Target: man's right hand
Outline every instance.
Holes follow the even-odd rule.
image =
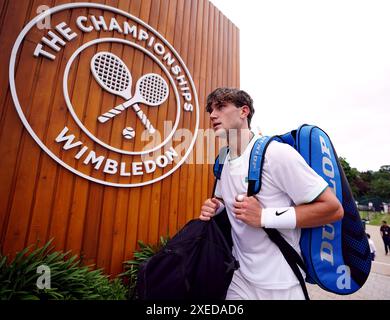
[[[220,201],[215,198],[211,198],[213,199],[207,199],[204,203],[201,209],[201,213],[199,217],[199,219],[204,221],[208,221],[213,217],[220,206]]]

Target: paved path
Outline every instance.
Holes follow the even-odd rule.
[[[312,300],[390,300],[390,277],[372,272],[371,271],[370,275],[365,284],[360,290],[353,294],[344,296],[342,295],[338,295],[322,290],[319,286],[307,284],[309,295]]]
[[[390,300],[390,255],[385,255],[383,243],[379,231],[379,226],[366,226],[366,232],[370,234],[375,244],[377,250],[376,261],[373,262],[370,275],[365,284],[360,290],[353,294],[345,296],[333,294],[323,290],[319,286],[307,284],[309,294],[312,300]]]

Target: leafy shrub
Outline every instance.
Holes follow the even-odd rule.
[[[124,266],[125,272],[119,275],[119,276],[124,278],[128,283],[128,299],[137,299],[136,290],[137,277],[140,266],[143,263],[153,256],[165,246],[169,239],[169,237],[160,237],[160,242],[156,245],[145,244],[144,242],[138,240],[139,250],[135,251],[133,259],[124,262]]]
[[[29,247],[17,253],[14,259],[8,263],[7,258],[0,253],[0,300],[22,300],[29,299],[38,300],[57,299],[62,300],[77,299],[96,300],[100,299],[115,300],[126,299],[126,289],[118,278],[110,282],[108,276],[103,274],[101,269],[94,270],[88,266],[82,266],[81,262],[75,255],[71,256],[69,251],[65,253],[57,251],[53,252],[52,239],[47,244],[42,247],[35,246],[34,251]],[[39,289],[37,285],[37,281],[41,274],[37,273],[38,267],[43,265],[50,268],[50,288],[44,289]]]

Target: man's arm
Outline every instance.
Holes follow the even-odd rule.
[[[315,227],[320,226],[340,220],[343,218],[344,211],[342,206],[335,195],[333,193],[330,188],[326,188],[324,192],[316,199],[312,203],[300,205],[295,207],[296,217],[296,226],[299,228]]]
[[[288,228],[293,228],[297,227],[299,228],[316,227],[337,221],[342,219],[344,212],[343,208],[337,198],[328,187],[324,192],[312,202],[308,204],[299,205],[294,207],[296,218],[295,225]],[[242,221],[245,223],[254,227],[261,227],[262,215],[265,213],[261,207],[259,201],[254,197],[243,197],[234,201],[234,208],[233,212],[235,213],[237,219]],[[282,211],[277,208],[266,213],[266,214],[276,214],[274,217],[278,219]]]

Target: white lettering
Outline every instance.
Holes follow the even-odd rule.
[[[105,164],[103,172],[109,174],[116,174],[118,170],[118,162],[112,159],[107,159],[107,160]]]
[[[324,239],[334,240],[335,234],[335,227],[331,224],[327,224],[322,227],[322,238]]]
[[[121,163],[120,175],[123,176],[131,176],[131,173],[130,172],[126,172],[126,163],[124,162]]]
[[[80,30],[84,31],[82,32],[88,32],[86,33],[92,32],[93,28],[92,26],[87,27],[82,23],[88,21],[88,18],[84,16],[79,16],[76,21],[76,23]]]
[[[150,47],[152,47],[155,41],[155,38],[152,36],[148,42],[147,46]]]
[[[112,18],[110,22],[109,31],[113,31],[115,30],[121,33],[123,33],[123,32],[119,24],[115,18]]]
[[[341,274],[342,275],[338,277],[336,284],[338,289],[351,289],[351,274],[350,269],[348,266],[344,265],[340,265],[337,269],[337,274]]]
[[[43,42],[51,48],[56,51],[60,51],[60,47],[56,44],[62,45],[60,46],[65,46],[66,42],[57,35],[51,31],[49,31],[48,36],[50,36],[51,40],[45,37],[42,38],[42,42]]]
[[[327,260],[332,266],[334,265],[333,252],[333,247],[330,242],[323,241],[321,244],[320,253],[320,257],[321,261]]]
[[[159,55],[161,55],[161,56],[165,54],[165,50],[164,46],[160,43],[156,43],[154,47],[155,52]]]
[[[164,61],[166,61],[168,66],[171,66],[175,61],[175,60],[172,56],[170,52],[168,52],[163,58]]]
[[[165,153],[166,156],[169,161],[172,162],[174,157],[178,157],[178,155],[174,148],[173,147],[169,147],[171,148],[167,151]]]
[[[189,82],[185,81],[185,76],[183,75],[180,76],[175,79],[178,81],[179,86],[182,86],[187,84]]]
[[[181,69],[180,66],[177,65],[175,66],[171,69],[172,73],[176,76],[180,74],[181,73]]]
[[[157,166],[161,168],[165,168],[169,163],[169,162],[168,158],[164,155],[160,155],[162,156],[157,157],[156,162]]]
[[[322,136],[319,136],[321,147],[321,151],[324,155],[324,153],[328,155],[329,158],[331,158],[330,150],[327,146],[325,140]]]
[[[56,30],[68,41],[70,41],[77,37],[77,35],[74,31],[72,34],[72,31],[67,25],[65,22],[62,22],[62,23],[56,26]]]
[[[37,57],[39,57],[41,55],[51,60],[55,60],[56,56],[42,49],[43,47],[43,45],[39,43],[36,48],[34,52],[34,56]]]
[[[89,155],[87,157],[84,161],[83,163],[86,165],[88,165],[90,161],[93,164],[97,163],[96,164],[94,167],[94,169],[99,170],[105,158],[102,156],[96,157],[96,153],[94,151],[90,151]]]
[[[145,162],[144,160],[145,172],[149,174],[150,173],[154,172],[156,169],[156,163],[154,161],[150,160],[146,160]]]
[[[171,315],[174,317],[172,318],[177,318],[178,315],[181,307],[165,307],[167,306],[161,307],[154,304],[153,305],[146,308],[146,314],[151,315]]]
[[[85,146],[76,154],[75,158],[78,159],[80,159],[85,153],[88,149],[89,148]]]
[[[333,165],[332,161],[328,158],[327,157],[323,157],[322,162],[322,168],[325,175],[331,178],[334,178],[335,174]]]
[[[336,194],[336,184],[335,180],[331,180],[333,179],[329,180],[330,187],[333,193]]]
[[[125,35],[130,34],[132,34],[132,37],[135,38],[137,37],[137,27],[134,25],[130,26],[128,22],[124,22],[123,29],[124,27],[124,33]]]
[[[185,111],[189,111],[192,112],[193,110],[193,105],[186,102],[184,103],[184,107],[183,107]]]
[[[75,138],[75,136],[73,135],[65,136],[65,134],[70,130],[66,127],[65,127],[60,134],[56,137],[55,141],[58,143],[64,142],[65,140],[65,144],[63,147],[64,150],[68,150],[76,147],[82,145],[82,142],[79,141],[74,143],[73,142]]]
[[[191,102],[192,98],[192,96],[190,92],[185,92],[183,93],[182,94],[182,95],[185,99],[187,102]]]
[[[99,31],[101,30],[101,26],[106,32],[108,29],[106,23],[103,16],[101,16],[97,19],[95,16],[91,16],[91,20],[94,26],[95,30]]]
[[[142,41],[144,40],[146,41],[149,37],[148,33],[144,30],[142,29],[139,31],[138,40]]]
[[[142,162],[133,162],[132,165],[132,171],[134,176],[141,175],[143,175],[142,166]]]

